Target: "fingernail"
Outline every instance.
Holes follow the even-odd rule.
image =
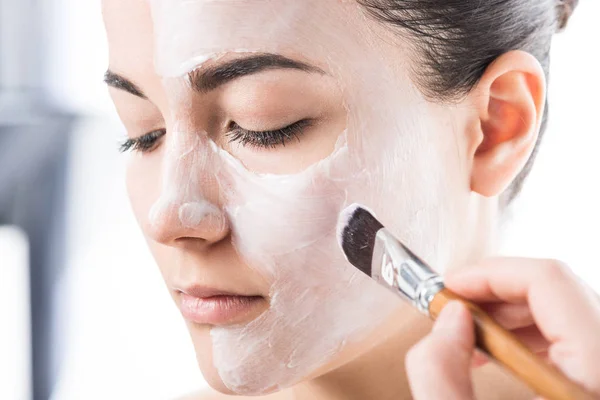
[[[434,326],[433,331],[435,333],[441,333],[445,336],[450,336],[459,338],[463,336],[464,325],[463,316],[466,311],[464,305],[457,301],[452,301],[446,305],[440,314]]]

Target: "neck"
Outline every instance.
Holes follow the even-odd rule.
[[[292,397],[296,400],[312,399],[310,400],[364,399],[368,398],[386,400],[411,399],[410,391],[405,371],[404,360],[408,350],[426,334],[431,327],[431,322],[426,318],[408,306],[404,304],[398,311],[396,320],[395,325],[386,330],[378,330],[378,332],[392,332],[390,336],[368,351],[340,367],[317,378],[292,388]]]

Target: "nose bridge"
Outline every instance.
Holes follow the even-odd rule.
[[[165,136],[165,150],[163,154],[162,189],[159,197],[151,209],[149,219],[152,237],[157,241],[164,243],[168,243],[180,238],[196,238],[208,241],[216,241],[221,239],[228,229],[225,215],[218,206],[219,192],[219,185],[216,177],[219,164],[215,154],[210,144],[210,140],[205,133],[189,132],[176,129]]]
[[[218,164],[215,159],[215,155],[211,148],[208,136],[203,133],[194,133],[182,131],[175,131],[167,136],[167,146],[163,162],[163,192],[170,192],[177,195],[181,201],[196,201],[201,198],[214,200],[218,199],[216,176],[216,171]]]

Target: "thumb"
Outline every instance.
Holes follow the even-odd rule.
[[[474,399],[471,377],[471,361],[474,354],[475,340],[473,323],[471,315],[464,305],[459,302],[451,302],[443,309],[438,318],[431,333],[409,351],[406,361],[407,373],[414,400],[425,400],[452,399],[459,400]]]

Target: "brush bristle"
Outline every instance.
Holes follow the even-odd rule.
[[[371,277],[371,269],[375,240],[377,233],[383,226],[372,214],[363,207],[358,205],[352,205],[343,211],[340,215],[338,226],[338,237],[341,247],[350,263],[367,275]]]

